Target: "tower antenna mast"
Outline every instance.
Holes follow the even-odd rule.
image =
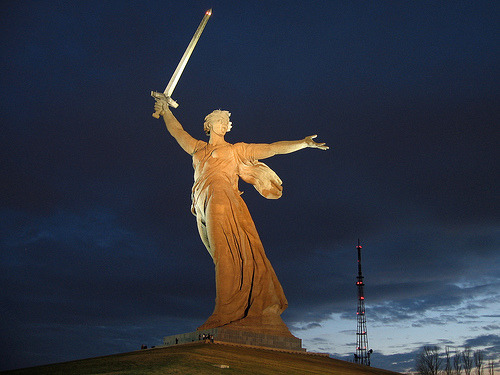
[[[372,349],[368,350],[368,341],[366,324],[366,320],[364,298],[364,285],[361,264],[361,251],[362,247],[360,244],[360,240],[358,239],[357,251],[358,259],[358,271],[357,282],[356,282],[358,294],[357,316],[356,351],[354,355],[354,362],[360,364],[370,366],[370,356],[373,351]]]

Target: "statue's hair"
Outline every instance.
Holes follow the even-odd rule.
[[[231,115],[230,111],[222,110],[218,109],[209,114],[205,117],[204,128],[205,133],[209,136],[210,130],[210,124],[211,122],[219,119],[223,120],[227,120],[229,123],[229,118]]]

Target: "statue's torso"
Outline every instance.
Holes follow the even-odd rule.
[[[238,161],[234,154],[233,145],[229,144],[215,146],[205,143],[206,144],[193,154],[193,163],[195,184],[204,179],[210,179],[210,182],[218,181],[228,183],[232,186],[237,186],[238,178]]]

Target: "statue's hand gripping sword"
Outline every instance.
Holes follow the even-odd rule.
[[[180,61],[169,82],[166,88],[163,93],[151,91],[151,95],[156,101],[161,100],[165,100],[169,106],[176,108],[178,107],[178,103],[171,98],[173,92],[188,61],[212,13],[212,9],[205,12],[205,14],[202,20],[190,42]],[[156,111],[152,116],[159,119],[160,112]]]

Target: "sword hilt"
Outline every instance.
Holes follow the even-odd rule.
[[[164,100],[171,107],[176,108],[178,107],[178,103],[172,99],[173,98],[167,96],[163,93],[152,91],[151,92],[151,96],[156,99],[154,100],[157,101]],[[161,111],[157,111],[151,115],[153,116],[153,117],[158,119],[160,116]]]

